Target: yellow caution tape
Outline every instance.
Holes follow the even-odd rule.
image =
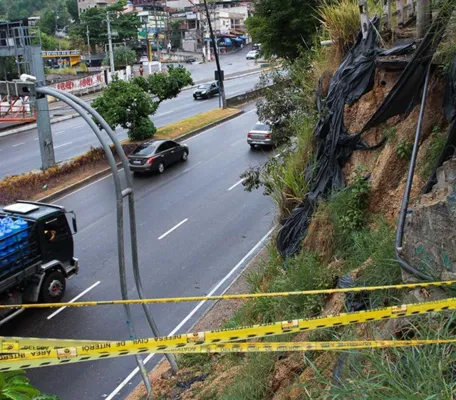
[[[0,305],[0,309],[25,309],[48,308],[75,307],[81,307],[115,305],[134,305],[141,304],[164,303],[194,302],[199,301],[227,300],[261,298],[276,297],[285,297],[303,295],[315,295],[324,294],[347,293],[395,289],[410,289],[432,287],[439,287],[455,285],[456,281],[442,281],[438,282],[429,282],[406,284],[363,287],[344,288],[313,290],[286,292],[260,293],[246,294],[238,294],[214,296],[201,296],[187,297],[146,299],[122,300],[92,301],[65,303],[24,304],[4,305]]]
[[[146,353],[238,353],[260,352],[334,351],[367,349],[390,348],[456,343],[456,339],[436,339],[434,340],[417,340],[389,341],[385,340],[375,341],[348,341],[326,342],[282,342],[260,343],[232,343],[208,345],[201,345],[171,350],[161,348],[156,344],[137,344],[128,351],[121,350],[115,347],[103,347],[98,349],[96,353],[86,350],[85,346],[53,350],[46,350],[23,353],[7,354],[0,355],[0,372],[18,369],[26,369],[72,363],[76,363],[128,356]],[[86,346],[91,348],[96,346]]]
[[[39,366],[50,365],[48,359],[65,359],[60,363],[69,362],[70,358],[79,357],[78,361],[109,357],[112,351],[116,354],[111,357],[152,352],[185,352],[190,347],[211,345],[243,340],[317,329],[368,322],[378,320],[400,318],[406,316],[456,309],[456,298],[383,308],[378,309],[313,318],[278,322],[267,324],[255,325],[239,328],[217,330],[164,337],[116,342],[84,342],[81,346],[81,341],[75,341],[78,346],[70,346],[67,340],[54,339],[50,340],[9,338],[0,337],[2,344],[1,350],[4,354],[0,356],[0,371],[10,369],[10,362],[22,369],[30,368],[29,361],[46,359]],[[41,345],[45,342],[49,343],[34,351],[22,351],[26,345],[30,346],[35,343]],[[37,362],[32,364],[37,367]]]

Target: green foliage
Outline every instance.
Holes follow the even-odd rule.
[[[128,130],[128,135],[131,140],[140,140],[152,137],[156,130],[152,123],[149,119],[149,115],[153,114],[158,107],[157,103],[153,102],[146,92],[133,82],[127,82],[119,80],[113,80],[104,91],[102,95],[95,99],[92,105],[103,117],[113,129],[118,125]]]
[[[93,7],[88,9],[81,15],[80,22],[72,27],[70,31],[70,37],[74,40],[78,38],[82,40],[86,43],[87,37],[87,27],[89,28],[91,45],[104,45],[107,41],[106,13],[121,10],[123,6],[124,2],[119,2],[104,8]],[[112,26],[112,30],[117,32],[119,36],[116,39],[120,41],[137,38],[137,30],[142,25],[136,13],[126,14],[118,13],[120,14],[111,14]]]
[[[284,201],[290,200],[299,202],[307,195],[308,189],[308,181],[305,175],[306,168],[312,165],[312,151],[314,120],[303,113],[297,113],[287,122],[292,130],[297,136],[297,145],[294,151],[284,151],[280,158],[271,157],[266,163],[260,166],[250,168],[240,176],[246,180],[242,183],[246,191],[257,189],[261,186],[264,187],[264,194],[272,197],[278,205],[280,209],[284,209]]]
[[[18,66],[17,66],[15,57],[0,57],[0,76],[1,76],[0,80],[6,80],[11,81],[14,79],[18,79],[19,77]]]
[[[318,0],[303,0],[299,1],[291,0],[258,0],[255,4],[255,11],[254,15],[246,20],[247,29],[255,42],[260,42],[263,46],[263,51],[266,56],[270,56],[274,55],[292,61],[298,58],[300,53],[300,48],[309,48],[312,36],[316,31],[316,27],[318,23],[314,11],[318,4]]]
[[[348,187],[333,195],[328,204],[332,220],[335,227],[342,235],[346,235],[363,227],[366,221],[370,189],[369,181],[365,176],[367,171],[358,165],[355,175],[354,182]]]
[[[397,129],[396,127],[386,127],[383,131],[383,133],[386,138],[389,142],[393,141],[396,139]]]
[[[158,74],[150,75],[147,79],[141,78],[136,78],[129,82],[117,80],[112,81],[101,95],[92,104],[108,123],[113,128],[119,125],[128,130],[128,135],[131,140],[144,140],[150,138],[156,133],[156,129],[149,116],[155,113],[160,103],[163,101],[177,96],[182,89],[193,82],[190,74],[184,67],[180,66],[181,67],[169,68],[168,74]]]
[[[409,160],[411,156],[412,152],[412,144],[407,141],[406,139],[401,139],[397,144],[395,150],[398,157],[404,160]]]
[[[59,47],[59,43],[58,39],[54,36],[52,36],[43,32],[41,32],[41,37],[42,49],[45,50],[57,50]]]
[[[295,257],[286,260],[285,265],[276,249],[269,247],[269,256],[263,263],[260,270],[249,275],[248,279],[252,292],[280,292],[332,288],[334,284],[334,271],[330,271],[321,264],[317,255],[306,252],[301,253]],[[265,323],[296,318],[312,317],[318,315],[324,303],[324,296],[317,295],[313,296],[268,297],[249,300],[225,327],[230,328],[259,323]]]
[[[445,147],[447,139],[445,135],[438,126],[435,126],[432,133],[430,138],[431,142],[429,147],[424,158],[424,162],[419,168],[419,172],[421,176],[425,179],[429,179],[433,172],[439,158]]]
[[[79,21],[78,4],[78,0],[66,0],[66,2],[65,2],[67,10],[70,16],[73,21]]]
[[[456,358],[456,352],[453,345],[431,345],[431,346],[353,351],[348,352],[341,379],[336,382],[330,382],[318,373],[319,380],[326,388],[323,398],[328,399],[410,400],[422,400],[426,399],[453,400],[456,389],[456,383],[454,379],[454,365]],[[416,339],[444,339],[454,337],[455,313],[448,315],[438,315],[414,317],[399,334],[399,338]]]
[[[324,29],[328,34],[333,43],[337,45],[342,54],[345,54],[355,41],[360,29],[360,25],[359,6],[357,0],[343,0],[335,2],[331,0],[323,0],[321,5],[318,9],[318,17]],[[368,4],[369,14],[383,15],[381,3],[374,0],[369,0]]]
[[[215,399],[226,400],[263,400],[271,397],[272,393],[267,381],[274,368],[275,363],[278,355],[270,353],[257,353],[255,354],[248,354],[245,361],[242,366],[241,370],[233,383],[226,388],[223,393],[215,397]]]
[[[127,65],[131,65],[135,64],[137,57],[136,52],[130,48],[126,46],[121,46],[116,48],[115,48],[113,52],[115,69],[118,70],[127,66]],[[109,65],[109,59],[107,54],[103,62],[104,65]]]
[[[31,385],[27,377],[24,376],[25,372],[21,370],[0,373],[0,400],[58,400],[58,396],[41,394],[40,391]]]

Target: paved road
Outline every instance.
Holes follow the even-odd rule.
[[[27,171],[40,168],[41,164],[38,142],[37,129],[0,138],[0,176],[19,174]],[[99,146],[99,144],[94,134],[82,118],[76,118],[52,125],[55,153],[58,162],[70,159],[85,152],[91,147]],[[192,95],[193,91],[185,90],[176,98],[163,102],[152,119],[157,128],[218,107],[218,97],[207,100],[194,101]],[[258,74],[225,82],[228,97],[240,94],[254,87],[258,80]],[[124,139],[128,136],[123,129],[117,129],[119,139]]]
[[[270,198],[263,196],[262,190],[247,194],[239,183],[239,175],[248,167],[264,162],[271,152],[251,151],[246,142],[246,133],[256,120],[255,111],[251,105],[246,113],[213,129],[187,140],[190,150],[189,160],[165,171],[164,175],[135,178],[141,270],[146,293],[150,297],[188,296],[207,295],[236,265],[240,270],[253,256],[255,247],[274,225],[274,206]],[[68,301],[92,287],[80,300],[106,300],[120,297],[117,267],[115,203],[111,178],[106,178],[62,199],[58,203],[77,212],[79,232],[75,237],[75,246],[81,267],[80,274],[69,282],[64,300]],[[136,367],[134,358],[127,358],[34,370],[29,373],[32,382],[45,392],[58,394],[64,400],[124,399],[140,380],[137,374],[131,380],[123,381]],[[101,308],[66,309],[55,315],[53,310],[37,310],[26,312],[0,329],[0,335],[87,339],[92,340],[117,340],[128,339],[123,309],[110,306]],[[186,332],[206,308],[208,303],[192,313],[197,304],[182,303],[150,306],[162,334]],[[140,306],[132,306],[138,337],[147,337],[151,335]],[[131,297],[136,297],[133,280],[130,272],[128,289]],[[220,294],[237,274],[233,274],[214,294]],[[156,356],[147,364],[149,369],[157,362]],[[165,234],[182,222],[186,221],[175,230],[159,240]]]

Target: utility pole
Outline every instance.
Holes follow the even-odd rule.
[[[219,55],[217,51],[216,43],[213,31],[211,22],[210,15],[207,3],[207,0],[204,0],[204,4],[206,13],[207,15],[209,28],[210,32],[211,40],[214,51],[216,62],[217,67],[218,75],[219,88],[221,97],[222,108],[227,108],[226,101],[224,86],[224,83],[222,77],[222,73],[220,65]]]
[[[160,62],[161,60],[161,54],[159,44],[159,39],[158,24],[158,20],[156,4],[156,0],[154,0],[153,6],[154,10],[155,29],[156,41],[155,41],[157,48],[158,61]]]
[[[49,113],[48,101],[46,96],[37,96],[35,102],[37,117],[37,127],[41,157],[42,170],[46,170],[55,165],[55,157],[52,134]],[[43,59],[41,53],[41,46],[25,46],[25,58],[30,67],[30,72],[36,79],[36,87],[46,86]]]
[[[90,34],[89,27],[87,24],[86,28],[87,28],[86,32],[87,38],[88,48],[89,64],[89,68],[91,65],[91,53],[90,38]]]
[[[114,57],[113,53],[112,40],[111,20],[110,19],[110,12],[107,12],[107,22],[108,36],[109,52],[110,68],[112,76],[114,74],[115,70]]]

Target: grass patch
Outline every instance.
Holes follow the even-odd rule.
[[[224,389],[223,393],[215,398],[222,400],[263,400],[272,396],[268,384],[268,379],[274,368],[275,363],[277,360],[277,355],[272,353],[253,353],[247,355],[240,372],[232,384]]]
[[[323,27],[335,45],[338,46],[340,52],[344,54],[355,41],[360,29],[359,6],[357,1],[353,0],[343,0],[336,2],[329,0],[324,0],[318,11],[318,17]],[[372,15],[376,14],[383,15],[380,2],[369,0],[368,5],[369,13]]]
[[[154,139],[174,139],[178,137],[192,132],[199,129],[228,117],[233,116],[239,113],[238,109],[229,108],[227,109],[216,109],[173,123],[158,129]]]
[[[321,264],[317,255],[303,252],[294,258],[290,258],[283,264],[275,248],[269,247],[269,258],[264,262],[259,272],[249,275],[248,280],[254,293],[264,292],[268,293],[307,290],[334,287],[335,278],[335,271],[330,271]],[[240,308],[233,318],[225,324],[225,328],[233,328],[239,326],[262,323],[266,323],[297,318],[313,317],[320,313],[324,304],[324,296],[320,295],[313,296],[298,296],[250,299],[244,306]]]
[[[456,383],[454,379],[454,371],[456,359],[456,350],[454,346],[448,345],[433,345],[420,347],[348,352],[341,379],[336,383],[324,380],[320,383],[327,384],[327,389],[322,397],[317,398],[337,399],[354,398],[374,400],[393,399],[400,400],[422,400],[427,399],[452,400],[456,391]],[[403,338],[426,339],[449,338],[454,337],[455,331],[455,312],[448,315],[427,316],[415,317],[406,328],[400,332]]]

